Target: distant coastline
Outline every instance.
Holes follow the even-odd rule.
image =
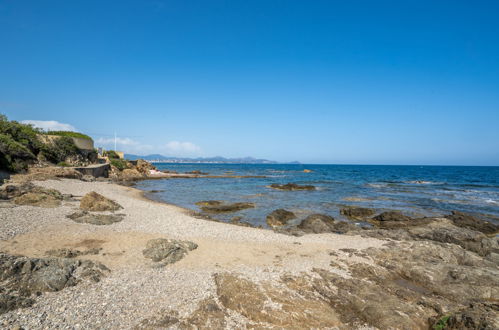
[[[153,163],[183,163],[206,164],[284,164],[276,161],[261,159],[257,159],[252,157],[232,158],[227,158],[219,156],[211,157],[186,158],[178,157],[169,157],[158,154],[154,154],[142,156],[133,154],[126,154],[124,158],[131,160],[143,159]],[[285,164],[300,164],[298,161],[294,161]]]

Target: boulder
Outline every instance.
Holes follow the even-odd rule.
[[[105,274],[109,272],[109,269],[100,263],[87,260],[79,260],[63,258],[31,258],[0,253],[0,281],[2,281],[2,286],[0,289],[0,312],[4,312],[10,310],[20,307],[26,307],[34,302],[29,298],[32,294],[38,294],[41,292],[50,292],[59,291],[67,287],[74,286],[84,280],[89,280],[97,283]]]
[[[80,209],[88,211],[115,211],[122,208],[122,206],[115,202],[93,191],[86,194],[81,200],[80,205]]]
[[[146,249],[143,250],[143,254],[146,258],[150,259],[154,262],[159,263],[154,266],[160,267],[177,262],[183,258],[187,255],[189,251],[196,249],[198,245],[192,242],[188,241],[183,241],[171,239],[166,239],[160,238],[158,239],[153,239],[148,241],[146,245]]]
[[[388,211],[380,214],[374,217],[373,219],[377,221],[409,221],[412,219],[411,218],[403,214],[399,211]]]
[[[454,211],[449,215],[445,217],[451,220],[456,226],[466,228],[477,231],[481,232],[488,235],[495,234],[499,232],[499,225],[494,224],[480,219],[472,215],[462,212]]]
[[[138,172],[144,175],[149,175],[151,170],[157,170],[157,168],[155,166],[148,162],[142,159],[138,159],[140,160],[137,160],[136,169]]]
[[[280,185],[282,184],[271,184],[269,187],[273,189],[280,190],[292,191],[303,190],[309,191],[317,189],[316,188],[316,187],[312,185],[300,185],[292,183],[287,183],[287,184]]]
[[[373,209],[360,207],[345,207],[340,210],[340,214],[341,214],[351,219],[358,220],[362,220],[371,217],[376,213]]]
[[[119,222],[123,220],[125,216],[124,214],[100,214],[90,213],[87,211],[79,211],[74,213],[67,216],[70,219],[76,222],[81,223],[86,223],[96,225],[110,225],[114,223]]]
[[[57,207],[61,205],[61,201],[53,196],[42,193],[27,193],[14,199],[14,203],[17,205],[25,205],[49,208]]]
[[[332,231],[332,226],[335,221],[333,217],[327,215],[321,214],[312,214],[305,218],[297,227],[305,232],[312,233],[324,233]]]
[[[267,223],[271,228],[278,227],[286,225],[289,221],[296,218],[295,214],[292,212],[288,211],[284,209],[278,209],[271,212],[268,216],[267,214],[266,221]]]

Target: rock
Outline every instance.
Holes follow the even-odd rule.
[[[201,170],[192,170],[194,171],[186,172],[186,174],[204,175],[208,175],[208,173],[200,171]]]
[[[136,168],[138,172],[144,175],[149,175],[151,169],[152,170],[157,170],[157,168],[155,166],[148,162],[142,159],[138,159],[140,160],[137,160]]]
[[[122,206],[115,202],[97,193],[92,191],[92,192],[86,194],[81,200],[80,205],[80,209],[88,211],[115,211],[122,208]]]
[[[228,204],[220,201],[202,201],[195,204],[200,206],[202,211],[209,213],[227,213],[234,212],[249,208],[254,208],[256,204],[247,202],[240,202]]]
[[[35,185],[31,184],[33,183],[27,182],[29,183],[22,183],[17,185],[11,184],[4,186],[0,191],[0,199],[5,200],[14,199],[12,198],[18,197],[35,189]]]
[[[266,221],[267,223],[271,228],[278,227],[286,225],[289,221],[296,218],[295,214],[292,212],[288,211],[284,209],[278,209],[271,212],[268,216],[267,214]]]
[[[83,175],[81,179],[79,180],[86,182],[92,182],[96,181],[96,178],[94,176],[90,175]]]
[[[372,209],[360,207],[345,207],[340,210],[340,214],[341,214],[351,219],[358,220],[362,220],[366,218],[368,218],[374,215],[375,211]]]
[[[125,216],[124,214],[100,214],[90,213],[86,211],[79,211],[74,213],[67,216],[70,219],[76,222],[81,223],[86,223],[96,225],[110,225],[114,223],[119,222],[123,220]]]
[[[0,253],[0,280],[3,283],[1,288],[0,307],[3,311],[19,307],[29,306],[32,302],[29,298],[30,295],[41,292],[50,292],[59,291],[67,287],[73,286],[84,280],[89,280],[97,283],[110,269],[99,263],[87,260],[77,260],[62,258],[33,258],[14,256],[2,253]]]
[[[30,192],[17,197],[13,200],[16,205],[25,205],[42,207],[46,208],[50,208],[57,207],[61,205],[62,195],[53,193],[48,191],[46,192]]]
[[[389,211],[381,213],[377,217],[376,215],[373,219],[377,221],[409,221],[412,219],[411,218],[403,214],[399,211]]]
[[[332,232],[332,226],[336,220],[330,216],[322,214],[312,214],[305,218],[297,227],[302,230],[309,233],[321,233]]]
[[[433,325],[433,329],[479,329],[488,330],[499,329],[499,309],[497,304],[489,303],[471,303],[469,306],[458,311],[447,313],[445,315],[441,315]]]
[[[145,177],[145,175],[137,170],[138,169],[124,169],[121,173],[120,178],[123,180],[135,180],[140,179]]]
[[[453,211],[450,215],[446,216],[446,218],[451,220],[456,226],[466,228],[477,231],[481,232],[488,235],[495,234],[499,232],[499,225],[494,224],[477,218],[469,214],[457,211]]]
[[[193,243],[193,242],[159,238],[160,239],[154,239],[147,241],[146,248],[143,252],[144,257],[151,259],[153,262],[157,262],[160,264],[156,266],[163,266],[174,263],[180,260],[186,256],[188,252],[193,250],[197,248],[197,244]]]
[[[54,257],[67,258],[73,258],[78,257],[84,255],[97,255],[103,249],[101,248],[95,248],[89,249],[85,251],[76,250],[72,249],[62,248],[61,249],[51,250],[45,252],[45,255]]]
[[[266,283],[258,284],[242,277],[227,273],[214,275],[218,299],[223,308],[240,314],[247,318],[255,328],[291,328],[295,329],[308,328],[334,328],[342,324],[334,308],[328,304],[326,299],[318,299],[312,294],[300,294],[285,287],[279,288]]]
[[[354,224],[349,222],[341,221],[337,221],[331,225],[331,232],[339,234],[343,234],[360,230],[360,228]]]
[[[277,184],[272,184],[268,187],[275,189],[280,190],[292,191],[301,190],[307,190],[309,191],[314,190],[317,188],[315,186],[309,185],[300,185],[292,183],[288,183],[283,185]]]

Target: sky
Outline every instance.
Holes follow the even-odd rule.
[[[116,131],[119,150],[137,154],[160,154],[185,157],[212,156],[240,157],[249,156],[280,161],[299,161],[304,163],[373,164],[499,165],[499,0],[386,1],[295,1],[291,0],[163,1],[156,0],[118,1],[38,1],[0,0],[0,111],[12,120],[27,121],[48,129],[74,129],[93,136],[97,146],[112,148]]]

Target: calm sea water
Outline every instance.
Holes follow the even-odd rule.
[[[326,213],[338,219],[343,219],[339,212],[340,208],[347,205],[362,206],[382,210],[400,210],[412,216],[433,216],[446,214],[453,210],[486,214],[497,222],[499,218],[499,167],[415,166],[320,165],[269,165],[229,164],[155,164],[159,169],[183,172],[198,170],[214,175],[263,175],[267,178],[216,178],[153,180],[139,182],[137,188],[147,191],[161,190],[161,192],[149,193],[147,197],[199,211],[195,203],[204,200],[220,200],[232,202],[246,201],[255,203],[258,207],[228,214],[216,215],[220,219],[226,221],[235,216],[242,216],[244,220],[257,225],[265,225],[265,216],[274,209],[283,208],[295,212],[301,219],[312,213]],[[285,184],[289,182],[317,186],[317,191],[278,191],[266,187],[273,183]],[[304,169],[313,170],[305,174]]]

